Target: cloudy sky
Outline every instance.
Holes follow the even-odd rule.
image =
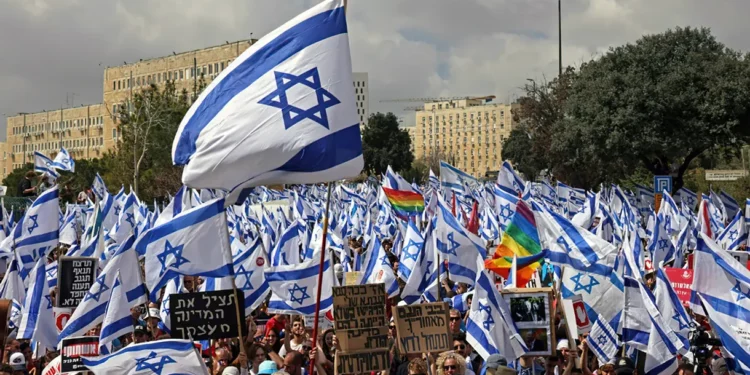
[[[75,105],[101,102],[103,67],[129,62],[248,38],[258,38],[317,2],[310,0],[0,0],[0,129],[5,140],[5,115],[59,108],[71,103]],[[420,97],[478,95],[497,95],[497,101],[506,102],[516,96],[527,78],[553,77],[557,71],[557,2],[553,0],[349,0],[348,15],[354,70],[369,72],[371,111],[393,111],[404,115],[404,125],[413,125],[414,117],[401,109],[418,103],[379,103],[384,99]],[[718,39],[732,48],[750,52],[750,30],[745,17],[750,13],[750,0],[563,0],[563,63],[567,65],[594,58],[611,47],[633,41],[643,34],[660,32],[675,26],[710,26]]]

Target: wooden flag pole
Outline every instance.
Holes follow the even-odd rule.
[[[317,284],[315,312],[313,325],[312,346],[312,352],[316,352],[318,329],[318,321],[320,314],[320,304],[322,288],[322,283],[326,251],[328,227],[329,219],[328,221],[331,199],[332,184],[329,182],[327,185],[327,195],[325,213],[323,219],[322,246],[321,250],[319,270]],[[309,374],[313,374],[317,355],[310,362]]]

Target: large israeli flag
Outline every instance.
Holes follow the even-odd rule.
[[[192,341],[169,339],[130,345],[110,355],[94,357],[83,358],[84,365],[95,374],[123,375],[130,374],[156,374],[160,375],[173,374],[198,375],[210,375]]]
[[[53,179],[56,179],[60,176],[54,168],[54,162],[50,158],[39,152],[35,150],[34,155],[34,171],[39,173],[46,174]]]
[[[21,262],[21,274],[24,278],[38,259],[43,257],[58,244],[59,234],[59,220],[58,187],[54,186],[40,195],[33,203],[21,220],[14,229],[16,255]]]
[[[318,282],[318,275],[320,267],[320,257],[296,265],[271,267],[265,268],[265,278],[270,288],[273,293],[268,305],[268,312],[288,314],[298,314],[307,316],[314,315],[315,311]],[[334,285],[330,259],[326,259],[323,265],[323,275],[321,288],[320,311],[328,311],[333,305],[332,289]]]
[[[29,339],[41,343],[43,347],[50,348],[56,347],[57,342],[55,321],[53,311],[53,304],[46,278],[46,259],[43,258],[38,260],[30,275],[30,282],[28,292],[28,298],[25,298],[22,317],[18,332],[18,339]]]
[[[68,151],[63,147],[60,151],[56,156],[53,162],[52,166],[56,169],[66,171],[75,172],[75,163],[73,159],[70,155]]]
[[[234,192],[228,202],[243,202],[250,192],[246,187],[276,183],[312,183],[335,180],[359,174],[363,167],[362,148],[353,82],[344,0],[327,0],[306,11],[252,45],[211,83],[191,107],[181,123],[173,143],[172,156],[175,164],[185,165],[182,181],[193,188],[221,188]]]

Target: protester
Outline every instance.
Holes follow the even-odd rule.
[[[19,182],[17,192],[17,196],[28,197],[32,197],[36,195],[37,187],[32,183],[32,179],[36,178],[36,173],[33,171],[28,171],[24,176],[24,178]]]

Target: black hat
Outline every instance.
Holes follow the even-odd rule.
[[[134,335],[139,335],[139,334],[143,335],[147,335],[147,332],[145,327],[139,324],[134,327]]]
[[[614,360],[615,375],[631,375],[635,372],[635,367],[632,360],[629,358],[623,357],[619,357]]]

